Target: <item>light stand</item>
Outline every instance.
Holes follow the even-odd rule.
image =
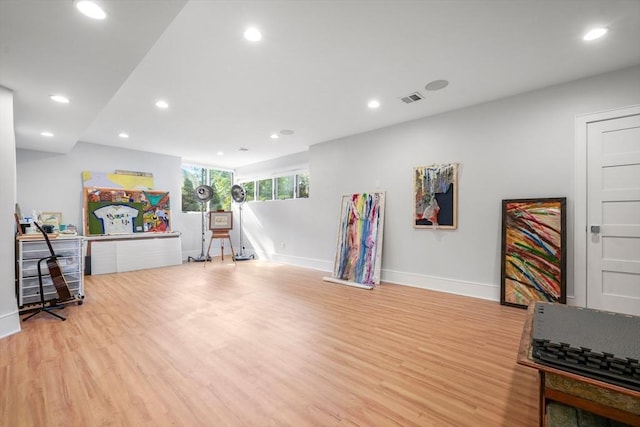
[[[196,258],[189,256],[188,258],[188,262],[204,262],[211,261],[211,257],[207,254],[206,256],[204,251],[205,241],[205,204],[213,198],[213,187],[206,185],[201,185],[196,188],[194,193],[196,197],[201,204],[201,254]]]
[[[205,241],[205,222],[204,203],[201,203],[201,253],[198,257],[194,257],[188,256],[188,262],[204,262],[211,261],[211,256],[205,255],[204,251]]]
[[[244,261],[254,259],[254,255],[246,255],[244,251],[245,249],[243,242],[243,235],[242,231],[243,229],[242,223],[243,219],[242,213],[243,209],[242,202],[239,206],[239,219],[240,231],[239,229],[240,237],[240,252],[235,255],[235,261]]]

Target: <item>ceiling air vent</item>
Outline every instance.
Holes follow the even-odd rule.
[[[419,92],[415,92],[413,93],[401,98],[401,99],[404,103],[409,104],[423,99],[423,97]]]

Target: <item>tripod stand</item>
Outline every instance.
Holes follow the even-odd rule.
[[[50,252],[50,256],[39,259],[37,264],[40,298],[40,307],[33,313],[22,320],[24,321],[28,320],[41,312],[45,312],[64,321],[66,318],[55,313],[51,310],[58,309],[63,309],[64,305],[56,304],[60,301],[68,301],[73,299],[66,280],[58,263],[57,258],[48,236],[44,230],[40,226],[36,221],[35,224],[40,232],[41,232]],[[42,269],[41,264],[46,261],[50,278],[57,294],[58,299],[50,300],[50,306],[46,306],[44,291]]]

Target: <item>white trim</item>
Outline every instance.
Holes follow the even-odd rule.
[[[260,259],[267,259],[275,262],[297,266],[322,271],[329,272],[333,271],[333,262],[323,260],[282,254],[276,253],[268,253],[256,251],[256,257]]]
[[[182,159],[181,165],[181,169],[186,166],[190,167],[194,167],[203,169],[212,170],[210,169],[233,173],[235,179],[235,169],[224,167],[217,166],[212,164],[203,164],[198,161],[193,161],[185,159]]]
[[[382,282],[392,283],[448,293],[494,301],[500,301],[500,287],[496,285],[450,279],[426,275],[388,270],[382,270]]]
[[[449,293],[494,301],[500,301],[500,287],[496,285],[475,282],[456,280],[419,274],[398,271],[381,269],[381,282],[383,282],[390,283]],[[322,271],[333,272],[333,262],[324,260],[300,257],[282,254],[256,251],[256,258],[261,259],[270,260],[274,262],[302,267]],[[378,286],[384,286],[384,283],[382,283]]]
[[[19,314],[18,309],[0,316],[0,339],[19,332],[21,331]]]
[[[297,164],[279,168],[275,168],[268,172],[264,171],[255,173],[240,174],[236,174],[235,178],[238,183],[244,183],[254,181],[259,181],[264,179],[275,178],[298,175],[305,173],[309,174],[309,166],[308,162],[303,164]]]
[[[572,305],[587,307],[587,228],[588,213],[587,204],[588,200],[587,177],[587,128],[590,123],[640,114],[640,104],[627,107],[603,111],[595,113],[576,116],[575,123],[575,145],[574,164],[575,168],[574,251],[574,297]]]

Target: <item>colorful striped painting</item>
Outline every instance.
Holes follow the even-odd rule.
[[[521,199],[503,200],[502,263],[501,304],[526,307],[533,301],[566,303],[566,198],[546,198],[544,199]]]
[[[342,203],[336,257],[334,265],[334,276],[332,281],[337,281],[364,285],[369,289],[380,282],[382,237],[384,214],[384,192],[377,193],[362,193],[349,195],[342,198]]]

